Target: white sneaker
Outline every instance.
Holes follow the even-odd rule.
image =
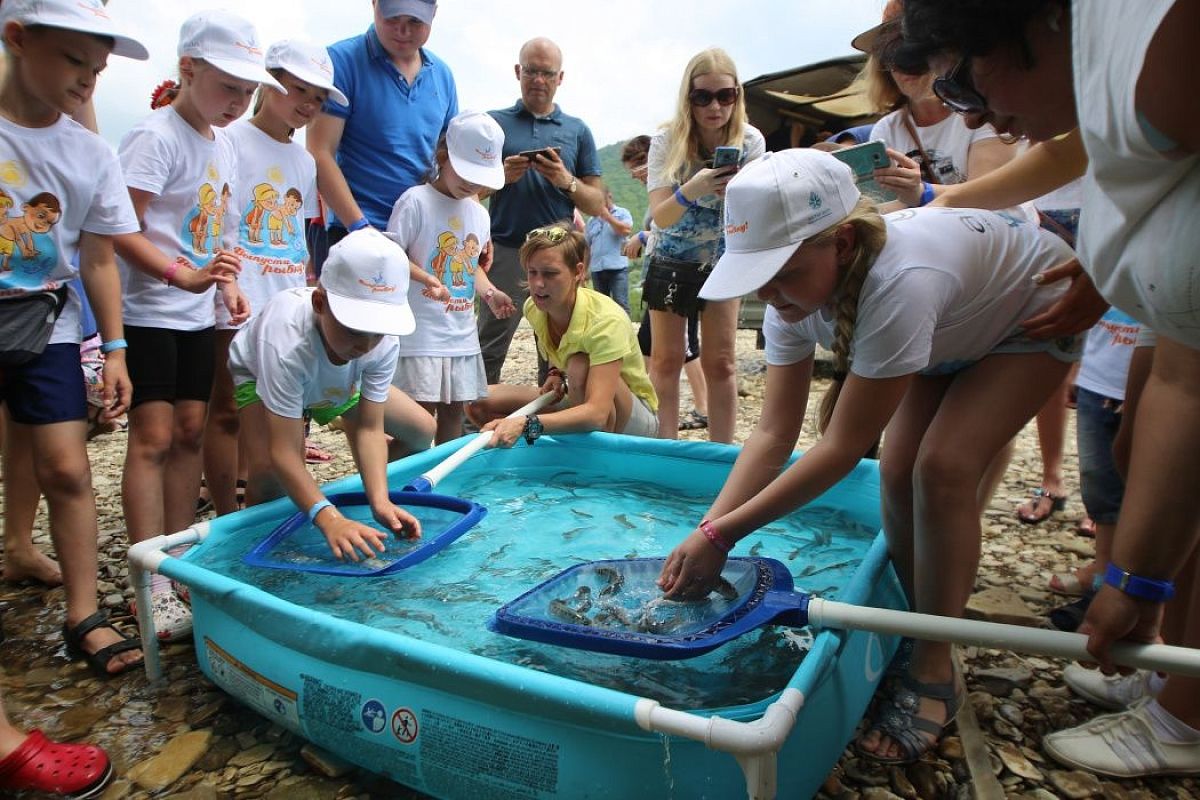
[[[1106,675],[1097,669],[1089,669],[1073,662],[1065,668],[1062,675],[1064,681],[1072,691],[1081,697],[1106,710],[1124,710],[1143,698],[1157,696],[1158,690],[1152,686],[1153,672],[1141,669],[1127,675],[1116,674]]]
[[[174,591],[167,590],[153,593],[151,606],[155,631],[159,642],[173,642],[191,637],[193,627],[191,610]],[[130,605],[134,616],[138,616],[139,611],[136,602]]]
[[[1104,775],[1122,778],[1200,774],[1200,742],[1183,744],[1161,741],[1154,732],[1147,708],[1152,699],[1145,698],[1127,710],[1098,717],[1078,727],[1048,734],[1043,739],[1044,750],[1055,759],[1065,765]]]

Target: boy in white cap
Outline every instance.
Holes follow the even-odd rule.
[[[318,215],[315,163],[305,147],[291,138],[296,130],[306,128],[328,98],[340,103],[346,100],[333,84],[333,66],[324,47],[300,40],[285,40],[271,44],[265,55],[265,67],[287,92],[263,86],[259,92],[252,117],[231,123],[226,132],[237,155],[237,183],[233,190],[229,212],[240,217],[235,251],[243,267],[238,283],[249,303],[252,314],[259,312],[278,291],[305,286],[310,257],[303,221]],[[205,483],[218,516],[238,510],[245,474],[239,475],[238,416],[228,364],[229,345],[237,329],[222,303],[216,303],[215,371],[203,446]]]
[[[435,169],[428,182],[408,190],[395,203],[387,230],[412,257],[409,299],[419,322],[415,334],[401,339],[400,357],[393,383],[437,418],[437,444],[461,436],[465,404],[487,396],[487,384],[473,310],[477,298],[499,318],[509,317],[517,310],[508,295],[494,287],[484,270],[479,269],[479,256],[490,240],[490,217],[476,197],[482,189],[496,190],[504,186],[503,131],[489,114],[468,111],[455,116],[435,149]]]
[[[386,462],[428,447],[434,431],[434,420],[412,400],[390,385],[401,337],[412,333],[416,323],[408,302],[409,264],[404,251],[380,232],[368,228],[349,235],[330,250],[318,287],[288,289],[276,295],[235,337],[230,349],[230,361],[248,461],[247,505],[254,505],[286,493],[323,533],[338,559],[370,558],[384,549],[385,533],[345,517],[326,500],[304,464],[304,415],[307,411],[319,424],[341,415],[374,517],[386,530],[420,536],[418,520],[389,501]]]
[[[1080,354],[1072,338],[1038,342],[1025,336],[1020,323],[1051,305],[1065,289],[1035,285],[1034,276],[1070,257],[1070,250],[1059,238],[1030,224],[987,211],[916,208],[881,217],[869,200],[860,197],[850,168],[828,154],[811,150],[789,150],[767,155],[744,168],[727,186],[725,212],[726,251],[701,289],[700,297],[721,300],[756,291],[769,305],[764,322],[768,371],[763,415],[708,515],[666,561],[659,583],[670,597],[688,597],[710,590],[737,541],[764,524],[813,500],[849,472],[887,427],[880,466],[884,527],[895,566],[917,612],[961,616],[973,585],[980,545],[981,483],[995,456],[1039,409]],[[910,763],[935,746],[962,700],[963,688],[948,644],[916,641],[908,665],[897,661],[890,670],[899,679],[881,684],[879,701],[856,749],[862,756],[885,763]],[[834,351],[836,376],[821,409],[821,440],[781,474],[804,420],[816,343]]]
[[[119,146],[121,169],[143,231],[117,238],[124,292],[125,337],[129,343],[127,360],[134,391],[129,417],[129,442],[122,485],[122,500],[131,543],[183,529],[192,523],[201,479],[201,443],[214,369],[214,286],[220,285],[223,302],[234,321],[246,318],[249,308],[234,279],[241,265],[231,250],[234,213],[226,206],[236,184],[236,154],[222,129],[244,113],[259,83],[283,89],[267,70],[253,24],[225,11],[203,11],[184,20],[178,45],[180,88],[172,104],[150,114],[127,133]],[[191,614],[165,577],[153,576],[154,622],[160,639],[173,640],[191,635]]]
[[[137,230],[137,220],[122,183],[119,162],[104,141],[70,119],[89,101],[111,53],[144,60],[148,52],[138,41],[120,34],[99,0],[7,0],[0,11],[8,67],[0,95],[0,163],[7,165],[0,186],[0,243],[6,267],[0,274],[0,398],[13,429],[33,445],[31,462],[49,507],[51,536],[60,562],[66,594],[65,637],[69,656],[86,660],[95,674],[107,677],[135,667],[141,662],[140,641],[124,637],[97,606],[97,517],[86,448],[87,400],[79,359],[80,301],[65,285],[81,274],[109,358],[102,391],[108,417],[121,414],[131,399],[122,331],[119,279],[113,253],[112,236]],[[11,725],[0,708],[0,795],[29,791],[70,794],[98,791],[113,773],[108,758],[98,747],[54,744],[38,733],[28,735]],[[59,770],[62,763],[80,764],[79,770]],[[16,347],[29,334],[35,341]]]

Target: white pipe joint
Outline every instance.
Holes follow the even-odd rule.
[[[782,691],[780,698],[770,705],[759,719],[748,722],[740,722],[717,716],[707,717],[663,707],[656,701],[644,698],[638,700],[635,706],[635,718],[639,727],[648,731],[676,735],[702,742],[711,749],[738,755],[755,755],[778,752],[793,728],[798,714],[804,703],[804,693],[792,687]]]

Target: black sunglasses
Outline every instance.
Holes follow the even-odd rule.
[[[987,101],[973,85],[970,76],[970,57],[963,57],[949,73],[934,80],[932,88],[936,96],[952,111],[962,114],[974,113],[978,114],[987,111],[988,107]]]
[[[688,93],[689,102],[695,107],[707,107],[715,100],[722,106],[729,106],[735,103],[740,90],[736,87],[721,88],[715,92],[704,89],[694,89]]]

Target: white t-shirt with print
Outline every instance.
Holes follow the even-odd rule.
[[[257,393],[266,409],[279,416],[291,419],[301,418],[306,409],[334,408],[346,404],[357,390],[365,400],[383,403],[387,398],[398,355],[398,337],[385,336],[379,344],[365,355],[342,365],[334,365],[327,356],[312,305],[313,288],[293,288],[279,293],[235,335],[230,347],[229,364],[235,386],[255,380]]]
[[[226,133],[237,155],[238,182],[234,189],[232,208],[239,220],[238,241],[234,251],[243,262],[238,285],[249,302],[252,314],[261,309],[272,296],[282,290],[304,286],[309,255],[305,233],[305,219],[317,216],[316,163],[304,146],[296,142],[282,142],[275,140],[245,118],[228,125]],[[228,312],[218,294],[214,300],[218,328],[230,329]]]
[[[481,353],[474,313],[475,279],[480,254],[490,239],[490,220],[487,209],[472,199],[455,200],[426,183],[409,189],[395,202],[387,230],[395,235],[411,261],[438,278],[452,295],[448,302],[431,298],[426,287],[415,281],[410,282],[408,299],[416,320],[416,331],[400,340],[400,356],[459,357]]]
[[[1032,276],[1068,259],[1072,252],[1057,236],[1009,215],[972,209],[923,208],[902,210],[885,216],[889,238],[864,281],[851,347],[851,372],[865,378],[887,378],[977,361],[1001,343],[1020,335],[1020,323],[1052,304],[1066,290],[1064,283],[1041,287],[1033,283]],[[816,342],[827,348],[833,343],[834,321],[833,309],[823,309],[796,323],[785,323],[772,306],[767,309],[763,324],[768,364],[788,365],[813,355]]]
[[[56,289],[79,274],[75,264],[81,232],[107,236],[135,232],[139,226],[114,153],[101,138],[64,115],[45,128],[25,128],[0,117],[0,297],[13,297],[36,291]],[[80,343],[80,301],[72,290],[49,343]]]
[[[929,126],[914,126],[920,139],[920,143],[929,157],[932,172],[941,184],[957,184],[967,180],[968,154],[971,146],[978,142],[997,138],[998,134],[992,125],[988,124],[974,130],[967,126],[960,115],[951,113],[946,119]],[[881,139],[888,146],[905,154],[917,161],[921,160],[918,144],[908,131],[904,121],[908,110],[902,108],[887,115],[875,123],[870,133],[870,140]]]
[[[203,137],[169,106],[147,116],[123,137],[118,151],[126,185],[156,195],[146,207],[143,219],[146,237],[171,259],[183,258],[197,267],[204,267],[222,246],[233,249],[236,213],[231,202],[236,180],[236,157],[223,130],[213,129],[214,139]],[[125,297],[123,318],[128,325],[188,331],[200,330],[214,326],[214,287],[198,295],[167,284],[120,260]]]

